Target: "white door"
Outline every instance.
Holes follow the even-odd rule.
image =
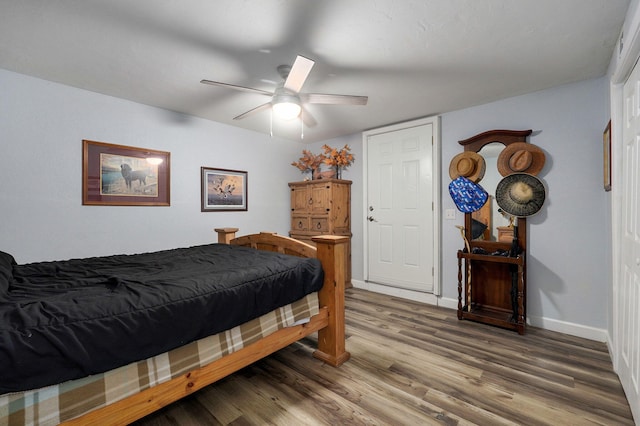
[[[620,272],[616,299],[617,309],[614,309],[617,340],[616,344],[619,355],[618,373],[634,416],[638,420],[640,420],[640,225],[639,221],[640,209],[640,68],[636,65],[623,89],[624,108],[623,129],[622,135],[623,141],[622,151],[618,157],[623,159],[622,164],[617,165],[622,167],[621,198],[621,244],[618,268]]]
[[[366,281],[421,292],[434,292],[434,283],[436,274],[438,238],[436,238],[436,228],[434,194],[439,193],[435,188],[440,180],[434,178],[434,122],[425,120],[407,124],[365,133],[367,186],[365,204],[366,216]]]

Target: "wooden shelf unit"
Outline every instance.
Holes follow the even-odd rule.
[[[486,253],[494,253],[499,250],[509,251],[513,241],[503,230],[502,241],[488,241],[472,238],[472,224],[473,214],[465,213],[465,237],[469,243],[471,253],[464,251],[458,251],[458,318],[472,320],[517,331],[520,334],[524,334],[526,329],[526,255],[528,234],[526,217],[517,218],[515,224],[518,230],[518,257],[509,257],[486,254],[474,254],[474,249],[482,248]],[[506,147],[513,143],[525,142],[533,130],[503,130],[499,129],[483,132],[458,143],[464,147],[464,151],[479,152],[487,144],[498,142]],[[516,296],[517,314],[515,314],[512,300],[513,274],[516,273]],[[487,173],[498,173],[498,170],[487,170]]]
[[[458,262],[458,318],[472,320],[514,330],[523,335],[526,329],[526,305],[525,256],[524,251],[516,257],[510,257],[495,255],[474,254],[459,250],[457,254]],[[517,309],[513,309],[512,295],[514,275],[516,280],[515,293]]]

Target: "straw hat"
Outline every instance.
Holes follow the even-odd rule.
[[[483,157],[476,152],[468,151],[464,151],[453,158],[450,163],[449,170],[449,174],[452,180],[456,179],[458,177],[462,176],[476,183],[481,180],[485,173],[486,165]]]
[[[543,183],[536,177],[532,175],[523,173],[514,173],[503,178],[498,184],[496,190],[496,202],[502,210],[511,215],[517,217],[524,217],[532,215],[536,213],[541,209],[546,197],[546,192]]]
[[[480,209],[486,202],[488,198],[488,193],[478,184],[463,176],[459,176],[449,184],[449,192],[458,210],[464,213],[471,213]]]
[[[541,148],[532,144],[524,142],[517,142],[507,145],[501,152],[497,161],[497,166],[498,170],[502,176],[507,176],[513,173],[526,173],[532,175],[537,175],[543,168],[545,161],[545,155]]]

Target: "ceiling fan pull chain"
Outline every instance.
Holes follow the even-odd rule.
[[[273,135],[273,111],[274,110],[270,109],[270,136],[272,139]]]

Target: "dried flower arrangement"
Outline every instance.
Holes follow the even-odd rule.
[[[336,172],[336,178],[341,179],[342,170],[348,167],[352,164],[355,159],[353,155],[350,152],[351,148],[346,144],[343,148],[339,150],[331,147],[325,144],[323,146],[325,158],[324,163],[334,168]]]
[[[340,151],[325,144],[323,146],[325,158],[324,163],[332,167],[335,167],[339,169],[345,168],[351,165],[354,160],[354,156],[350,152],[351,148],[346,144]]]
[[[312,173],[319,168],[326,158],[323,154],[315,155],[311,151],[307,150],[303,150],[303,156],[299,158],[299,161],[290,163],[292,166],[296,167],[303,173],[311,172]]]
[[[339,150],[326,145],[321,146],[325,153],[316,155],[308,150],[303,150],[303,156],[296,162],[292,162],[291,165],[298,168],[303,174],[311,172],[314,179],[336,177],[341,179],[341,171],[352,164],[354,160],[354,156],[350,152],[351,148],[347,145]],[[320,173],[320,166],[323,164],[329,166],[334,170],[331,172],[324,172]]]

